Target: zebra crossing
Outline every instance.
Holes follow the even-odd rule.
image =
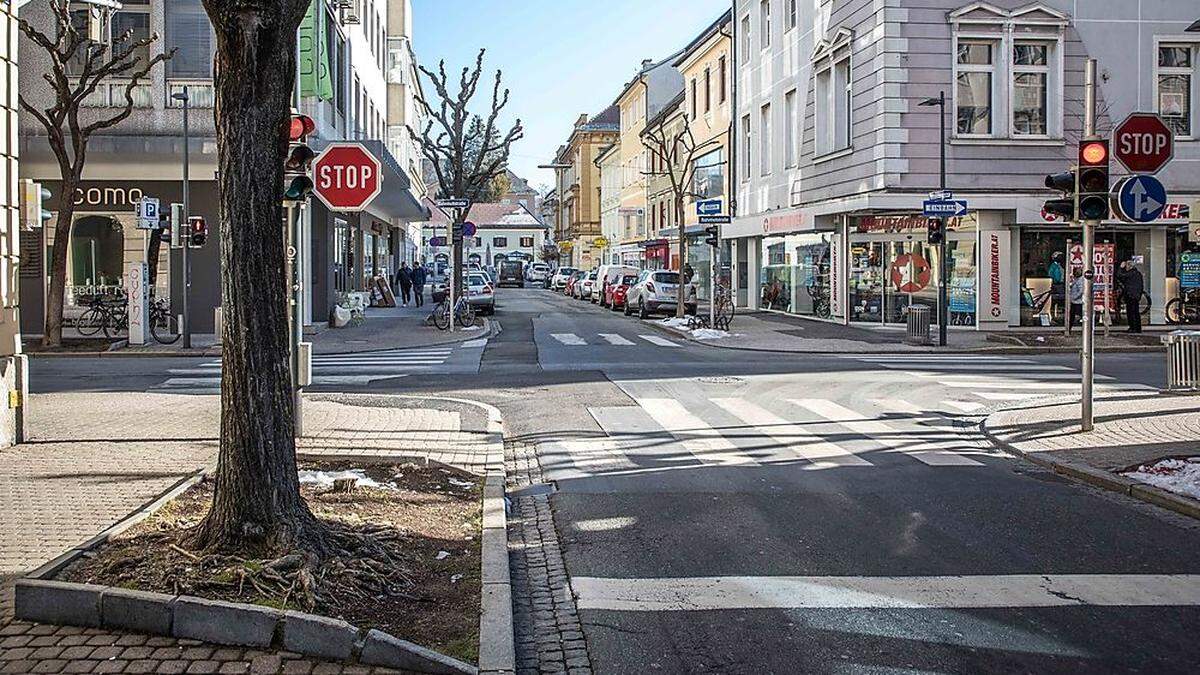
[[[428,372],[446,363],[455,350],[452,346],[442,348],[404,349],[342,354],[314,355],[312,366],[312,386],[365,386],[374,381],[402,377],[415,373]],[[202,362],[194,367],[174,368],[167,370],[168,379],[149,388],[158,392],[188,394],[220,394],[221,359]]]
[[[657,347],[672,348],[681,348],[683,344],[661,336],[650,334],[638,334],[635,340],[617,333],[599,333],[593,338],[589,339],[574,333],[549,333],[550,337],[564,346],[581,347],[594,345],[614,347],[628,347],[641,345],[645,342]]]
[[[851,410],[846,403],[816,398],[772,398],[697,394],[685,397],[633,396],[636,406],[588,408],[606,436],[597,438],[569,439],[548,444],[543,450],[543,467],[555,479],[632,474],[701,467],[759,467],[789,463],[805,470],[844,469],[855,471],[906,462],[933,467],[981,467],[993,451],[975,428],[959,425],[954,419],[920,409],[909,415],[912,405],[902,400],[875,400],[863,411]]]

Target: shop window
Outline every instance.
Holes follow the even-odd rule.
[[[1157,110],[1169,127],[1180,137],[1191,137],[1193,133],[1193,99],[1195,95],[1193,85],[1197,49],[1195,45],[1183,44],[1167,44],[1158,46],[1156,82],[1157,86]]]
[[[760,268],[760,307],[764,309],[827,318],[830,314],[829,296],[830,290],[830,235],[826,233],[792,235],[764,239],[762,264]]]
[[[993,87],[995,66],[993,60],[994,44],[990,42],[959,42],[956,57],[956,85],[955,106],[956,128],[958,134],[964,136],[990,136],[993,130]]]
[[[124,269],[124,233],[120,222],[114,218],[106,216],[86,216],[76,221],[72,228],[71,243],[71,260],[72,284],[79,286],[120,286]]]

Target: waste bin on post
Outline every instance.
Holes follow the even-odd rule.
[[[1162,342],[1167,346],[1167,389],[1174,391],[1200,391],[1200,331],[1189,331],[1179,330],[1162,337]]]
[[[907,306],[907,341],[912,344],[925,345],[930,344],[931,319],[931,309],[928,305],[917,304]]]

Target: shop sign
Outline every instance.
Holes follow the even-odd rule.
[[[1182,252],[1180,256],[1179,283],[1182,288],[1200,288],[1200,253],[1192,252]]]
[[[1007,258],[1009,245],[1008,232],[988,232],[982,242],[983,253],[981,257],[983,263],[980,268],[979,273],[982,306],[980,308],[979,323],[1007,323],[1008,308],[1007,303],[1006,277],[1004,269],[1004,262]]]
[[[801,211],[787,214],[768,216],[763,219],[763,233],[768,234],[792,232],[801,230],[812,223],[811,217],[807,217]]]
[[[1093,254],[1094,275],[1093,284],[1093,305],[1098,310],[1105,310],[1111,297],[1111,283],[1114,275],[1115,257],[1115,244],[1111,243],[1095,244]]]
[[[843,249],[846,243],[843,235],[833,236],[830,245],[830,297],[831,317],[839,319],[844,317],[843,306],[843,287],[846,277],[842,269]]]
[[[918,254],[914,253],[906,253],[897,257],[893,263],[890,275],[894,290],[904,293],[915,293],[919,292],[928,286],[931,280],[931,267],[928,261]]]
[[[854,231],[858,233],[925,233],[928,226],[928,218],[921,214],[905,214],[903,215],[868,215],[854,218]],[[963,216],[946,218],[946,230],[951,231],[973,230],[977,224],[977,217],[974,213]]]

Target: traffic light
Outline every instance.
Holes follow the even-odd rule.
[[[45,222],[53,217],[52,213],[44,209],[44,202],[52,197],[50,191],[31,179],[21,179],[19,198],[19,215],[22,229],[31,230],[43,226]]]
[[[939,218],[930,218],[927,223],[927,242],[931,245],[937,245],[942,244],[945,240],[945,223],[943,219]]]
[[[1047,200],[1044,204],[1044,210],[1047,214],[1059,216],[1069,223],[1075,221],[1076,203],[1077,175],[1074,170],[1060,173],[1048,175],[1045,180],[1046,187],[1057,190],[1063,193],[1063,198]]]
[[[189,243],[191,247],[195,248],[202,247],[206,242],[208,231],[206,220],[201,216],[191,216],[188,220]]]
[[[709,235],[706,239],[707,244],[715,248],[719,246],[719,228],[715,225],[705,228],[705,232]]]
[[[1107,220],[1110,215],[1110,164],[1109,141],[1101,139],[1083,141],[1079,148],[1079,162],[1077,192],[1078,196],[1078,219],[1089,221]]]
[[[314,185],[310,175],[312,163],[316,155],[308,145],[308,137],[315,129],[315,123],[311,117],[293,112],[290,117],[287,129],[289,144],[284,166],[285,184],[284,201],[305,201],[313,189]]]
[[[184,247],[182,237],[184,236],[182,231],[184,226],[183,208],[183,204],[179,203],[171,203],[170,208],[169,225],[170,237],[169,239],[171,247],[176,249]]]

